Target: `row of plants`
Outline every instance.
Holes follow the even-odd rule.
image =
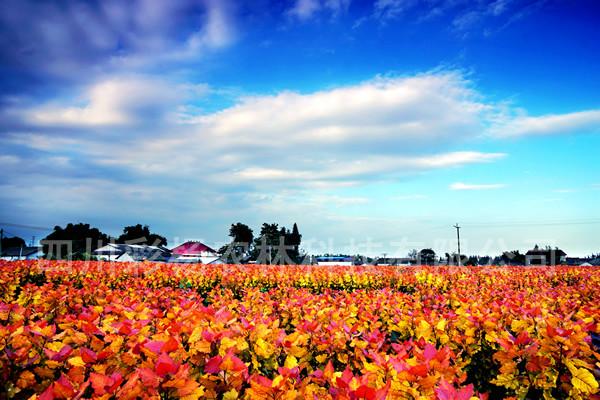
[[[600,333],[600,271],[593,268],[544,267],[476,268],[395,267],[235,266],[176,265],[153,263],[112,264],[99,262],[0,262],[0,377],[5,383],[1,398],[68,399],[72,398],[295,399],[466,399],[478,398],[551,399],[598,399],[599,352],[592,342],[592,335]]]

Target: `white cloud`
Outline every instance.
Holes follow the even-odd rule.
[[[350,4],[351,0],[296,0],[293,6],[288,11],[288,15],[289,15],[302,21],[308,20],[314,17],[324,10],[329,12],[334,16],[336,16],[347,11]]]
[[[204,88],[198,92],[195,85],[172,85],[160,79],[106,79],[88,88],[82,105],[45,106],[28,110],[26,115],[35,126],[93,128],[93,132],[77,137],[68,137],[63,144],[90,161],[103,167],[122,168],[130,173],[190,179],[216,185],[271,185],[322,188],[357,185],[365,181],[397,179],[409,175],[433,170],[500,160],[506,154],[447,150],[480,135],[485,130],[487,114],[494,112],[494,106],[479,101],[481,97],[459,73],[446,72],[422,74],[410,77],[378,78],[358,84],[305,94],[286,92],[273,95],[245,97],[237,104],[218,112],[194,116],[188,110],[184,119],[176,111],[184,108],[187,96],[192,103],[208,89]],[[31,147],[51,149],[59,145],[30,133]],[[114,138],[113,127],[123,125],[128,127],[129,136]],[[12,139],[16,143],[20,139],[13,134]]]
[[[490,132],[492,136],[501,137],[515,137],[531,135],[544,135],[563,134],[576,132],[591,133],[596,133],[600,132],[600,110],[588,110],[584,111],[563,114],[555,114],[539,116],[531,116],[523,115],[514,117],[508,116],[491,127]]]
[[[441,168],[445,168],[492,161],[502,158],[506,155],[501,153],[454,152],[419,156],[371,156],[356,161],[340,160],[323,163],[315,160],[312,165],[306,165],[304,169],[283,169],[252,167],[235,172],[230,178],[240,181],[294,181],[298,182],[309,181],[323,182],[327,181],[350,180],[374,178],[383,178],[391,176],[401,176],[418,172]]]
[[[321,7],[319,0],[297,0],[292,8],[289,10],[289,14],[301,20],[305,20],[311,18]]]
[[[448,187],[452,190],[488,190],[499,189],[507,186],[504,184],[470,184],[459,182],[455,182],[457,183],[453,183]]]
[[[14,155],[10,155],[6,154],[7,155],[0,155],[0,166],[5,167],[10,167],[16,165],[21,161],[20,158]]]
[[[134,0],[129,1],[107,0],[94,4],[71,0],[64,1],[60,5],[51,3],[40,4],[30,0],[6,0],[6,18],[2,18],[7,34],[6,42],[12,45],[5,48],[9,55],[6,59],[14,63],[13,67],[38,73],[42,71],[69,80],[87,81],[92,76],[114,68],[126,68],[151,67],[167,62],[197,60],[210,51],[230,45],[237,38],[237,6],[229,0],[178,0],[168,1]]]
[[[31,123],[38,126],[60,126],[87,127],[127,125],[161,120],[170,114],[174,117],[174,106],[183,100],[188,92],[198,95],[199,85],[173,85],[165,81],[155,78],[134,76],[132,77],[115,77],[100,81],[92,85],[84,94],[80,105],[67,105],[57,102],[47,104],[25,111],[25,118]]]
[[[412,0],[376,0],[374,4],[374,16],[379,19],[386,20],[395,18],[399,16],[408,9],[412,7],[416,3]]]

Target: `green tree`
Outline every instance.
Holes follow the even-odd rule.
[[[161,246],[167,246],[167,240],[165,237],[155,233],[151,233],[148,225],[137,224],[137,225],[128,226],[124,227],[123,232],[117,240],[117,243],[144,244],[148,245]]]
[[[274,257],[275,252],[274,248],[279,245],[279,239],[281,234],[278,223],[263,223],[258,237],[254,239],[254,243],[251,254],[251,258],[259,263],[263,263],[266,264],[271,262]]]
[[[302,236],[299,232],[298,227],[296,223],[295,224],[294,222],[293,227],[288,239],[289,245],[293,246],[291,257],[295,260],[298,261],[298,260],[300,256],[300,248]]]
[[[229,231],[229,235],[232,239],[233,242],[251,244],[253,240],[253,230],[246,225],[239,222],[235,224],[232,224]]]
[[[218,250],[225,262],[233,264],[245,262],[250,252],[253,240],[253,230],[246,225],[239,222],[235,224],[232,224],[229,230],[229,235],[231,238],[231,243],[223,246]]]
[[[2,250],[5,250],[9,248],[15,248],[15,247],[19,248],[26,247],[26,243],[24,239],[23,239],[19,237],[15,236],[13,237],[6,237],[2,238],[1,246]]]
[[[426,248],[428,249],[422,249],[418,254],[418,260],[421,264],[426,265],[433,265],[435,262],[436,257],[436,253],[431,249]]]
[[[58,226],[54,226],[54,231],[44,238],[41,242],[43,246],[43,251],[46,257],[62,259],[81,259],[84,255],[88,255],[96,249],[103,246],[109,242],[110,237],[96,228],[92,228],[89,224],[80,223],[76,224],[68,223],[65,228]]]

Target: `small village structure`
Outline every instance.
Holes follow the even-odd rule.
[[[224,264],[224,263],[217,251],[206,245],[198,241],[188,241],[170,250],[172,253],[171,262],[197,263],[208,264]]]
[[[354,264],[354,260],[352,257],[334,256],[321,256],[315,258],[316,264],[320,266],[351,266]]]
[[[99,260],[105,261],[122,262],[147,261],[166,262],[170,260],[171,253],[169,249],[159,246],[138,245],[130,244],[120,244],[110,243],[93,251],[93,255]]]
[[[566,253],[558,248],[547,248],[541,249],[537,245],[531,250],[527,251],[526,256],[526,265],[557,265],[566,264]]]
[[[6,261],[29,260],[35,260],[43,258],[44,254],[42,248],[37,246],[24,246],[22,247],[11,247],[3,250],[0,259]]]

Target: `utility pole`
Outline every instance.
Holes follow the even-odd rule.
[[[460,244],[460,227],[457,222],[453,227],[456,228],[457,234],[458,257],[458,262],[457,260],[458,265],[462,265],[461,255]]]

